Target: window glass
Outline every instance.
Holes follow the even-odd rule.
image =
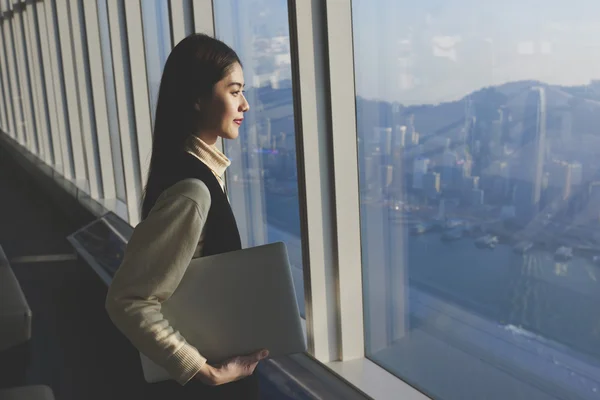
[[[149,89],[152,123],[154,124],[155,114],[162,72],[168,56],[171,50],[171,45],[169,25],[169,12],[167,0],[146,0],[141,3],[143,23],[147,73]]]
[[[283,0],[265,0],[251,1],[233,0],[214,2],[215,21],[217,37],[231,46],[237,53],[243,63],[247,98],[250,108],[240,129],[240,137],[234,141],[225,141],[225,154],[233,161],[226,174],[228,191],[245,246],[252,246],[281,241],[287,244],[301,314],[304,315],[304,295],[302,269],[302,262],[295,138],[287,2]]]
[[[438,1],[354,0],[352,5],[355,66],[366,349],[367,357],[436,399],[600,399],[600,223],[600,2],[589,0],[572,3],[553,1]]]

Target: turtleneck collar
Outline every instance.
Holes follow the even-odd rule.
[[[231,162],[222,152],[213,145],[208,144],[196,136],[191,135],[187,141],[186,145],[186,149],[188,152],[196,157],[211,169],[216,176],[222,177],[225,171]]]

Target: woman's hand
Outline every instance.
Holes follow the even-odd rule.
[[[194,377],[207,385],[216,386],[236,381],[252,375],[259,361],[267,357],[269,353],[266,349],[249,355],[234,357],[227,361],[217,366],[212,366],[206,363]]]

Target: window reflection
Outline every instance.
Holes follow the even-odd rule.
[[[240,130],[239,140],[225,142],[225,153],[233,161],[227,172],[227,188],[245,246],[251,246],[280,241],[285,242],[288,249],[300,311],[304,316],[304,298],[299,213],[293,102],[291,83],[291,65],[287,11],[287,2],[282,0],[236,1],[215,2],[215,22],[217,37],[230,45],[238,54],[243,64],[247,98],[250,105],[250,109]]]
[[[600,106],[598,13],[600,6],[592,0],[575,9],[562,2],[492,2],[409,2],[353,0],[353,9],[366,331],[368,357],[437,399],[509,399],[600,398],[600,315],[596,310],[600,295],[600,137],[597,130]]]

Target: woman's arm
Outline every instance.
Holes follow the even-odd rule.
[[[161,303],[169,298],[178,286],[195,252],[210,206],[210,194],[205,184],[200,181],[193,182],[186,180],[171,187],[165,195],[161,196],[147,218],[136,227],[126,249],[124,259],[111,283],[106,300],[106,309],[112,321],[134,346],[156,363],[166,369],[175,380],[182,385],[186,383],[200,371],[206,362],[205,358],[174,329],[161,313]]]

